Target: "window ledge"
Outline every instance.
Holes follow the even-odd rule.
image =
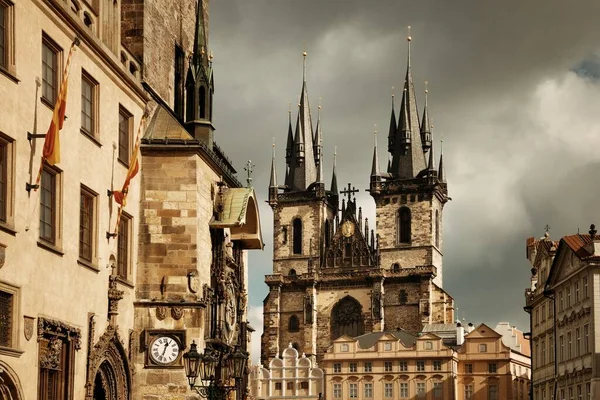
[[[82,135],[89,139],[89,140],[100,148],[102,147],[102,143],[92,134],[86,131],[85,129],[81,128],[80,131]]]
[[[45,105],[52,110],[54,110],[55,103],[53,103],[48,99],[42,96],[43,97],[40,97],[41,102]]]
[[[121,277],[122,276],[117,276],[116,279],[116,281],[123,285],[133,289],[134,287],[134,286],[133,282],[130,281],[125,278]]]
[[[0,355],[8,356],[13,357],[19,358],[24,352],[23,350],[18,350],[18,349],[0,346]]]
[[[43,242],[42,240],[38,240],[37,243],[38,247],[40,247],[62,257],[64,253],[61,249],[52,244]]]
[[[124,161],[121,159],[117,157],[119,163],[123,166],[128,169],[129,167],[129,163]]]
[[[16,76],[16,75],[7,69],[3,67],[0,67],[0,74],[4,75],[5,76],[14,82],[18,84],[20,81]]]
[[[0,231],[3,231],[13,236],[16,236],[17,231],[15,229],[14,231],[14,226],[11,225],[4,222],[0,222]]]
[[[77,261],[78,264],[89,269],[94,272],[99,273],[100,271],[100,270],[97,266],[86,260],[79,258]]]

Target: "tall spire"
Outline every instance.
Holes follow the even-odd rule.
[[[334,150],[333,171],[332,176],[331,187],[331,191],[333,195],[337,196],[339,195],[337,183],[336,169],[337,149],[337,145]]]
[[[371,177],[379,177],[380,175],[378,155],[377,142],[377,133],[376,126],[375,124],[374,137],[374,147],[372,165]]]
[[[272,152],[272,161],[270,177],[270,188],[275,187],[277,187],[276,166],[275,151],[275,142],[273,137]]]
[[[208,52],[206,36],[206,25],[204,19],[204,10],[203,8],[204,0],[198,0],[195,30],[194,45],[193,49],[192,62],[194,66],[198,66],[201,63],[208,60]]]
[[[322,145],[322,129],[320,117],[321,117],[321,98],[319,98],[318,112],[318,116],[314,139],[314,146],[313,144],[315,162],[317,169],[317,182],[321,183],[323,178]]]
[[[408,44],[408,59],[403,94],[393,155],[391,172],[396,178],[403,179],[411,179],[417,176],[420,172],[426,168],[425,159],[422,147],[419,123],[419,118],[413,81],[411,69],[411,45],[410,26],[407,38]]]
[[[422,120],[421,127],[421,133],[422,147],[425,154],[432,146],[432,134],[430,129],[430,125],[428,111],[428,90],[427,86],[429,82],[425,81],[425,102]]]
[[[298,116],[294,140],[294,145],[293,158],[290,164],[290,175],[289,179],[292,190],[303,191],[316,181],[317,177],[317,173],[313,147],[313,135],[312,122],[308,98],[306,80],[306,50],[303,53],[303,78],[302,89],[299,104]]]
[[[289,165],[291,161],[293,149],[294,142],[291,118],[292,118],[291,107],[291,103],[289,103],[288,112],[288,133],[287,137],[286,156],[286,163]]]
[[[394,91],[394,87],[392,87],[391,103],[392,105],[388,138],[388,152],[393,154],[395,145],[396,134],[398,126],[397,125],[397,121],[395,113],[394,98],[395,98]]]
[[[440,154],[440,158],[438,166],[438,177],[439,181],[444,183],[446,182],[445,177],[445,173],[443,163],[443,137],[441,140]]]

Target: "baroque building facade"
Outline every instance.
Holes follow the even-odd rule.
[[[535,261],[531,270],[531,287],[526,290],[526,310],[530,313],[533,342],[532,362],[533,370],[533,396],[534,400],[545,399],[596,399],[600,392],[599,380],[600,372],[597,359],[598,333],[598,300],[600,293],[598,282],[600,239],[593,224],[588,233],[564,236],[558,242],[550,240],[548,234],[538,241],[530,237],[527,241],[528,254],[533,253]]]
[[[273,246],[273,273],[265,277],[270,291],[264,302],[264,327],[261,346],[262,363],[267,363],[291,343],[300,352],[320,362],[332,341],[344,335],[354,337],[367,333],[399,328],[415,333],[420,331],[425,323],[453,323],[454,310],[453,299],[442,287],[442,213],[445,203],[449,200],[441,155],[436,168],[431,128],[426,99],[422,119],[419,115],[410,63],[410,36],[409,53],[402,99],[397,119],[393,99],[387,149],[391,158],[385,172],[380,170],[376,143],[374,148],[372,169],[369,180],[369,190],[376,206],[375,229],[371,229],[354,197],[357,191],[350,183],[343,191],[338,189],[335,160],[330,188],[326,188],[323,167],[323,137],[320,111],[314,129],[309,102],[306,77],[306,53],[304,53],[304,75],[295,127],[290,110],[287,135],[285,179],[278,183],[274,153],[269,190],[269,203],[274,213]]]
[[[217,341],[247,350],[247,249],[263,249],[255,191],[239,182],[232,162],[215,142],[212,115],[214,85],[211,54],[208,45],[208,0],[184,0],[169,8],[157,0],[80,1],[76,0],[1,0],[0,5],[0,92],[6,100],[0,116],[0,398],[13,400],[78,399],[187,399],[191,394],[181,358],[194,340],[201,349]],[[43,142],[36,135],[46,132],[66,74],[69,73],[66,118],[62,127],[62,157],[56,165],[43,165],[39,191],[33,190]],[[119,211],[115,194],[135,167],[139,158],[139,172],[122,192],[128,192],[126,205]],[[244,398],[247,379],[242,379],[236,398]],[[72,42],[79,42],[71,58],[66,54]]]

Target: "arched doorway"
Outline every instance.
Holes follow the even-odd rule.
[[[0,360],[0,399],[5,400],[20,400],[24,399],[19,379],[15,372],[10,368],[7,364]]]
[[[343,335],[347,335],[354,337],[364,334],[364,322],[362,312],[362,307],[357,300],[350,296],[346,296],[333,307],[331,317],[331,340],[334,340]]]
[[[117,384],[114,371],[108,361],[104,361],[101,365],[94,380],[93,399],[96,400],[117,400]]]

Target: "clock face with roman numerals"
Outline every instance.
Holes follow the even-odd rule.
[[[180,351],[179,345],[177,341],[171,337],[165,336],[158,336],[152,343],[150,347],[150,356],[152,360],[156,363],[165,365],[172,363],[177,360],[179,355]]]

